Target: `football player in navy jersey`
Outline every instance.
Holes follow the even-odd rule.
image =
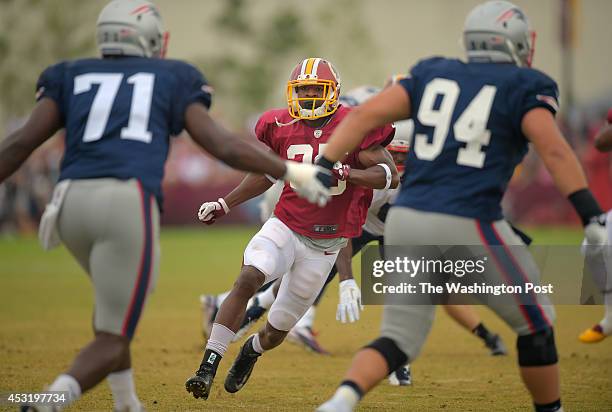
[[[368,131],[377,126],[402,119],[414,118],[415,128],[412,148],[407,157],[404,181],[398,198],[387,217],[384,234],[387,245],[480,245],[494,255],[493,264],[487,267],[487,280],[493,284],[534,282],[538,277],[537,268],[525,245],[502,217],[500,202],[513,171],[532,143],[561,191],[574,206],[585,227],[585,235],[590,244],[603,244],[607,235],[601,218],[602,210],[592,195],[578,160],[553,119],[557,111],[557,84],[545,74],[531,68],[534,38],[525,15],[517,6],[505,1],[489,1],[474,8],[466,18],[463,39],[468,61],[436,57],[423,60],[413,67],[409,76],[355,109],[335,131],[318,163],[329,169],[359,142]],[[416,358],[429,332],[434,315],[434,305],[397,305],[385,306],[380,337],[358,352],[344,380],[332,398],[319,407],[319,411],[351,411],[361,397],[400,365]],[[500,299],[489,299],[489,306],[516,331],[518,356],[521,377],[530,393],[536,411],[562,411],[559,384],[558,360],[553,330],[554,309],[543,295],[530,295],[526,303],[500,304]],[[327,184],[327,174],[318,174],[318,179]]]
[[[141,411],[141,405],[134,389],[130,358],[130,344],[147,297],[157,281],[159,256],[159,213],[162,203],[161,182],[171,136],[178,135],[184,128],[200,146],[232,167],[292,181],[299,192],[310,200],[322,200],[327,189],[321,185],[308,183],[306,178],[318,170],[312,165],[283,161],[275,155],[249,144],[220,127],[207,113],[212,100],[211,88],[198,70],[184,62],[164,59],[167,36],[155,4],[140,0],[111,1],[102,11],[97,21],[97,41],[102,57],[64,62],[51,66],[42,73],[37,85],[37,103],[25,125],[0,143],[0,183],[13,173],[34,150],[61,128],[66,129],[66,141],[60,176],[53,198],[41,222],[40,238],[46,249],[55,245],[61,240],[90,277],[95,291],[94,327],[95,339],[79,353],[68,371],[58,376],[47,390],[69,392],[69,403],[107,377],[113,393],[116,411]]]

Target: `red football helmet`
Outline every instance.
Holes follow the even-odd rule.
[[[286,93],[289,113],[293,118],[311,120],[331,115],[337,110],[340,91],[340,78],[337,72],[334,68],[331,63],[321,58],[308,58],[299,63],[293,70],[287,85]],[[298,95],[298,89],[305,86],[319,86],[322,90],[317,97],[308,96],[303,98]]]

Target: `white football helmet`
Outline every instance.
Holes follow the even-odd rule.
[[[535,39],[535,32],[531,30],[527,17],[519,7],[507,1],[497,0],[484,3],[474,8],[468,15],[465,21],[463,36],[463,43],[469,59],[473,61],[496,62],[510,62],[522,67],[530,67],[532,62]]]
[[[167,46],[168,34],[164,29],[161,17],[154,3],[142,0],[115,0],[106,5],[98,17],[97,26],[97,42],[100,53],[104,56],[117,56],[122,55],[164,58]]]

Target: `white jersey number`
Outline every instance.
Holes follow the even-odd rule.
[[[88,73],[74,77],[74,88],[73,93],[76,95],[90,91],[94,84],[99,85],[88,116],[83,137],[83,142],[92,142],[100,139],[103,135],[106,128],[111,110],[124,75],[120,73]],[[147,130],[149,122],[155,75],[151,73],[137,73],[127,78],[126,83],[133,85],[133,91],[129,119],[127,127],[122,128],[120,138],[134,140],[150,143],[152,139],[152,133]]]
[[[314,151],[313,147],[309,144],[296,144],[294,145],[290,145],[287,150],[287,158],[291,160],[295,160],[297,156],[302,155],[302,163],[313,163],[313,155]],[[338,184],[336,186],[330,187],[330,195],[339,195],[343,193],[346,189],[346,181],[338,181]],[[314,158],[315,163],[321,155],[323,150],[327,143],[319,144],[319,154]],[[294,187],[291,183],[291,187],[294,188]]]
[[[452,117],[460,91],[459,85],[453,80],[437,78],[427,84],[417,115],[418,120],[424,125],[433,127],[433,137],[431,142],[426,134],[416,133],[414,141],[414,150],[417,157],[423,160],[433,160],[439,156],[447,138]],[[491,135],[486,127],[496,92],[496,86],[484,85],[454,124],[453,129],[455,139],[460,142],[466,143],[465,147],[458,149],[457,164],[477,168],[482,168],[484,164],[486,155],[481,148],[489,144]],[[434,105],[439,95],[441,99],[439,107],[435,109]]]

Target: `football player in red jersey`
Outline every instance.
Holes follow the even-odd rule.
[[[285,275],[274,303],[270,309],[266,326],[245,342],[225,381],[225,390],[233,394],[241,389],[247,381],[258,358],[263,352],[279,345],[290,330],[312,304],[324,284],[340,250],[346,245],[348,239],[360,235],[361,225],[351,218],[350,206],[361,205],[367,209],[365,202],[354,202],[364,195],[364,187],[385,188],[398,186],[399,178],[392,158],[384,148],[392,139],[394,132],[390,124],[371,132],[357,149],[347,154],[342,163],[337,165],[334,175],[338,177],[336,185],[331,189],[331,198],[325,207],[320,208],[300,198],[289,185],[285,185],[273,215],[250,241],[244,253],[242,270],[232,290],[219,309],[207,343],[203,359],[195,375],[186,382],[186,389],[197,398],[208,398],[218,365],[242,321],[248,301],[262,285]],[[292,72],[286,90],[288,108],[267,111],[259,119],[255,128],[257,138],[282,158],[305,163],[314,162],[335,128],[351,110],[339,104],[340,79],[332,64],[322,58],[308,58],[299,63]],[[265,176],[249,174],[237,187],[224,198],[202,204],[198,219],[209,224],[229,212],[231,208],[266,191],[273,183]],[[346,279],[347,299],[357,300],[359,289],[353,279]]]
[[[608,243],[606,252],[597,251],[596,245],[591,245],[585,240],[583,244],[590,246],[582,250],[587,256],[587,263],[592,274],[594,282],[600,289],[604,297],[604,315],[603,319],[593,326],[582,332],[579,336],[579,340],[584,343],[595,343],[603,341],[607,336],[612,336],[612,245],[612,209],[606,213],[606,224]],[[612,108],[610,108],[607,115],[607,122],[596,135],[595,140],[595,147],[602,152],[612,152]]]

